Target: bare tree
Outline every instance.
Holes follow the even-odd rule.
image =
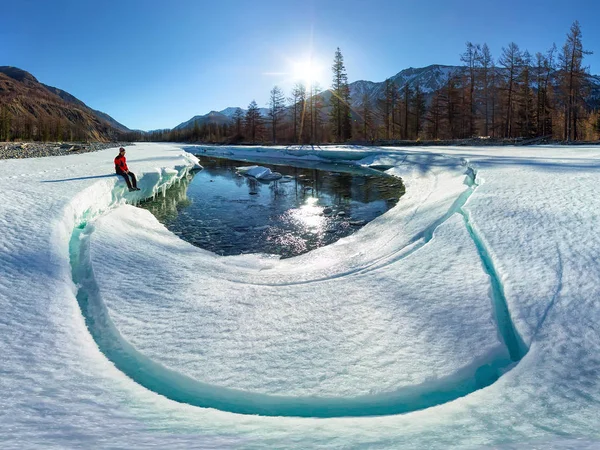
[[[506,105],[505,128],[505,137],[513,137],[514,105],[514,96],[515,86],[519,73],[519,68],[522,63],[522,54],[517,44],[511,42],[507,48],[502,47],[502,54],[498,61],[500,65],[506,69],[506,78],[505,82],[506,88]]]
[[[260,135],[262,124],[262,118],[257,104],[255,100],[253,100],[249,105],[245,115],[245,123],[246,131],[247,135],[251,138],[251,142],[255,143],[256,140]]]
[[[285,97],[283,92],[278,86],[274,86],[270,92],[269,103],[269,110],[268,114],[270,119],[272,131],[272,142],[275,144],[277,141],[277,130],[279,126],[285,112]]]
[[[479,74],[480,84],[482,92],[484,114],[484,136],[489,136],[489,132],[490,112],[489,108],[490,100],[490,94],[493,87],[491,84],[492,78],[490,73],[493,66],[493,59],[488,46],[484,43],[480,51],[477,55],[477,65]]]
[[[582,102],[584,85],[587,77],[587,68],[583,66],[583,57],[592,53],[583,49],[581,28],[577,20],[572,25],[569,32],[560,57],[562,76],[562,84],[564,106],[565,110],[564,125],[564,140],[578,140],[578,128],[577,130],[579,108]]]
[[[468,98],[469,106],[469,116],[468,120],[469,124],[468,132],[469,136],[475,135],[475,117],[476,113],[475,108],[476,103],[475,98],[476,65],[478,60],[480,59],[481,47],[470,42],[466,42],[466,51],[461,55],[460,60],[467,66],[468,82],[469,94]]]

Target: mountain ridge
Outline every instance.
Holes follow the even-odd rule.
[[[74,96],[63,90],[41,83],[37,78],[27,71],[11,66],[0,66],[0,104],[8,120],[10,131],[26,139],[59,140],[90,140],[103,142],[118,139],[120,134],[132,131],[107,114],[93,109]]]
[[[420,68],[409,67],[388,78],[396,83],[399,89],[408,83],[413,84],[418,83],[427,101],[444,86],[450,76],[455,75],[463,75],[468,71],[468,67],[437,64],[433,64]],[[377,100],[384,97],[386,80],[379,82],[375,82],[367,80],[357,80],[349,84],[351,101],[350,105],[353,110],[359,109],[365,93],[374,108]],[[588,96],[588,102],[592,108],[600,108],[600,75],[588,75],[592,83],[592,89]],[[188,121],[182,123],[173,129],[181,130],[193,125],[196,119],[199,125],[206,123],[212,123],[209,114],[196,116]],[[324,112],[328,111],[328,103],[332,92],[328,89],[321,93],[325,102]],[[223,116],[231,118],[237,107],[229,107],[219,112]],[[261,108],[261,115],[267,118],[268,108]],[[500,73],[506,69],[500,68],[494,69]],[[245,113],[245,109],[239,108]]]

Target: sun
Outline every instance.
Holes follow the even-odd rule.
[[[319,64],[312,60],[308,59],[307,60],[297,61],[292,63],[292,76],[294,80],[302,82],[308,86],[319,81],[322,75],[322,68]]]

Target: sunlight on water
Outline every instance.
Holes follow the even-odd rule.
[[[309,163],[314,167],[266,166],[285,175],[280,181],[263,182],[241,174],[238,169],[251,163],[203,157],[199,159],[204,169],[152,201],[144,202],[140,206],[151,211],[168,229],[190,243],[221,255],[231,255],[245,253],[267,253],[291,257],[331,243],[354,232],[395,205],[405,190],[401,180],[370,169],[362,169],[355,166]]]

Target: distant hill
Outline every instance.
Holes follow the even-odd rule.
[[[121,133],[131,132],[128,128],[115,120],[107,114],[93,109],[72,95],[60,89],[41,83],[30,73],[15,67],[7,66],[0,66],[0,105],[10,116],[12,134],[31,138],[35,138],[43,135],[54,140],[76,140],[109,141],[118,139]]]

